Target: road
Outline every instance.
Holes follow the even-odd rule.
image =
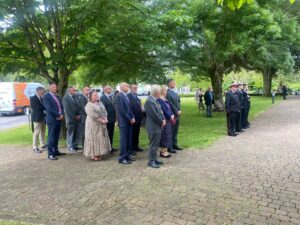
[[[20,126],[21,125],[28,124],[28,115],[15,115],[11,116],[0,116],[0,131],[3,130]]]

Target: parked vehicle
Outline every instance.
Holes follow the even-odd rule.
[[[27,110],[30,106],[30,97],[34,95],[35,95],[37,86],[38,87],[43,86],[42,84],[38,83],[33,83],[13,82],[0,82],[0,114],[8,115],[9,114],[14,114],[19,113],[26,114]]]

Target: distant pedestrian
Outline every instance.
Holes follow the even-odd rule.
[[[206,108],[206,116],[208,117],[212,117],[212,107],[214,103],[214,94],[211,88],[212,87],[208,87],[207,91],[205,92],[204,97]]]
[[[283,100],[286,100],[286,96],[288,95],[288,90],[285,84],[284,86],[283,84],[282,89]]]
[[[46,90],[42,87],[38,87],[36,90],[36,95],[32,96],[30,99],[30,105],[32,110],[31,117],[33,124],[34,128],[33,135],[33,151],[36,153],[40,153],[43,151],[38,148],[38,140],[40,143],[41,148],[46,148],[47,146],[45,140],[46,123],[45,122],[45,108],[43,104],[43,98],[45,91]]]

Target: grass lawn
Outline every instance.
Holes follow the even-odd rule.
[[[212,144],[218,139],[226,134],[226,122],[225,115],[216,115],[212,118],[208,118],[204,117],[198,113],[197,106],[193,97],[184,97],[182,100],[182,115],[180,128],[179,135],[179,144],[186,148],[204,148]],[[31,145],[32,141],[32,137],[30,129],[26,125],[21,127],[12,129],[0,132],[0,144],[5,144],[23,146]],[[250,114],[250,122],[254,117],[263,112],[272,105],[271,98],[261,97],[252,97],[251,109]],[[140,145],[144,148],[146,148],[148,141],[147,135],[143,127],[141,134],[140,141]],[[114,146],[118,148],[119,136],[119,131],[117,128],[114,142]],[[65,141],[61,141],[60,145],[65,146]],[[275,102],[279,103],[279,99]]]

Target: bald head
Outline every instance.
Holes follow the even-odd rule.
[[[129,85],[126,83],[124,82],[120,84],[120,90],[123,92],[127,93],[129,90]]]

